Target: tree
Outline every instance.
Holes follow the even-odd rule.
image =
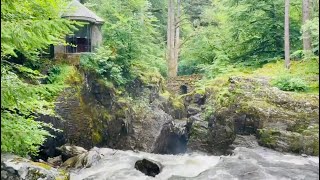
[[[289,31],[289,16],[290,4],[290,0],[285,0],[285,20],[284,27],[285,25],[284,29],[285,33],[284,35],[285,39],[285,66],[288,70],[290,67],[290,41],[289,34],[290,36]]]
[[[303,0],[303,14],[302,12],[303,18],[302,18],[303,20],[303,25],[305,25],[310,19],[310,0]],[[303,31],[303,49],[305,52],[306,53],[311,51],[311,40],[310,33],[307,31]]]
[[[39,84],[39,78],[43,78],[40,73],[29,68],[24,65],[16,64],[11,61],[11,56],[17,56],[17,52],[32,60],[39,60],[36,62],[41,63],[37,56],[42,50],[47,48],[51,44],[63,43],[66,34],[70,33],[79,24],[60,17],[66,4],[64,0],[3,0],[1,3],[1,94],[1,151],[13,153],[21,155],[33,154],[37,152],[39,147],[45,140],[49,133],[43,129],[51,125],[33,120],[39,114],[54,115],[54,105],[52,102],[51,96],[63,88],[55,86]],[[33,82],[32,84],[26,82]]]
[[[175,17],[174,4],[174,0],[168,0],[168,16],[167,35],[167,56],[168,72],[168,76],[171,77],[176,77],[177,73],[176,67],[174,50],[175,48]]]
[[[181,23],[180,19],[181,13],[180,14],[181,8],[181,0],[177,0],[177,9],[175,25],[175,41],[174,46],[175,44],[174,51],[174,63],[173,61],[175,68],[175,73],[177,76],[178,67],[178,63],[180,47],[180,29]]]
[[[168,9],[167,30],[167,56],[168,72],[168,76],[172,78],[177,76],[178,68],[178,62],[180,47],[180,37],[181,17],[181,0],[177,0],[176,4],[174,0],[168,0]]]
[[[16,56],[15,50],[30,58],[35,58],[42,49],[46,49],[51,44],[58,44],[64,41],[65,35],[75,30],[75,25],[79,25],[81,24],[60,18],[60,14],[64,11],[66,4],[64,0],[53,1],[51,0],[32,0],[28,1],[16,0],[5,0],[1,2],[1,56],[11,55],[12,56]]]

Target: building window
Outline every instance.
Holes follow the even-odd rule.
[[[73,33],[75,34],[71,35],[67,35],[66,40],[67,43],[71,45],[66,46],[66,52],[69,53],[76,53],[87,52],[91,52],[91,24],[87,24],[82,27],[78,28],[79,30]]]

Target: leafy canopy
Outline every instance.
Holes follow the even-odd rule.
[[[50,84],[46,85],[40,84],[40,80],[44,77],[36,70],[28,68],[24,63],[16,64],[12,62],[12,56],[17,56],[17,52],[28,58],[27,61],[39,59],[37,55],[51,44],[63,43],[65,35],[72,32],[75,26],[80,24],[64,19],[61,19],[60,16],[67,2],[63,0],[3,0],[1,3],[1,96],[1,152],[9,152],[21,155],[34,154],[38,151],[39,146],[44,142],[49,133],[43,128],[52,128],[51,125],[33,120],[40,114],[48,114],[53,115],[53,100],[56,93],[63,89],[61,85]]]

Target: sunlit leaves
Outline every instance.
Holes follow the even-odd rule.
[[[62,0],[54,1],[56,0],[30,0],[28,1],[16,0],[1,2],[1,56],[10,55],[16,56],[14,49],[18,51],[30,58],[36,58],[36,55],[43,49],[47,48],[51,44],[57,44],[64,41],[65,34],[71,33],[75,28],[78,23],[72,22],[68,20],[59,18],[61,14],[64,10],[66,2]]]

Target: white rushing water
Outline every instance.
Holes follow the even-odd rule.
[[[155,179],[159,180],[174,179],[216,179],[227,180],[231,179],[244,180],[250,179],[255,180],[259,180],[263,179],[267,180],[278,179],[284,180],[289,179],[307,179],[305,180],[319,179],[319,161],[318,157],[304,157],[296,155],[280,153],[272,150],[260,147],[252,149],[237,147],[233,156],[213,156],[199,153],[195,153],[179,155],[161,155],[142,152],[124,151],[105,148],[97,149],[103,158],[91,167],[71,172],[71,180],[144,180]],[[147,176],[134,168],[135,162],[144,158],[149,159],[160,163],[163,167],[160,173],[155,177]]]

